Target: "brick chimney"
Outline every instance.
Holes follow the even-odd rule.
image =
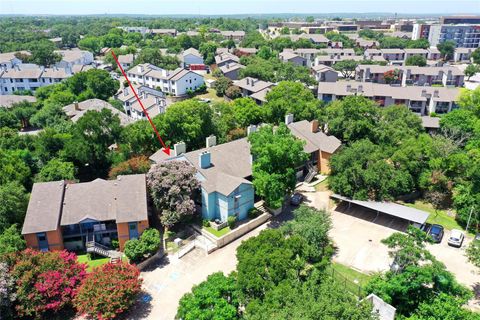
[[[311,121],[311,129],[312,133],[314,133],[318,132],[319,127],[319,123],[317,119],[315,119]]]

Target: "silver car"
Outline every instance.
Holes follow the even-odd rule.
[[[452,229],[454,230],[451,230],[450,236],[448,239],[448,243],[451,247],[452,246],[460,248],[462,245],[464,239],[464,235],[461,230],[456,229]]]

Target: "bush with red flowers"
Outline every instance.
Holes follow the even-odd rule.
[[[95,268],[83,281],[74,299],[74,305],[80,314],[84,314],[95,319],[103,320],[110,319],[127,310],[135,301],[136,297],[140,291],[142,281],[139,277],[139,271],[135,266],[124,263],[118,264],[106,264],[100,267]]]
[[[57,312],[70,305],[75,294],[75,290],[80,284],[86,275],[85,265],[77,262],[76,254],[65,251],[41,252],[29,249],[12,254],[9,258],[11,265],[10,276],[15,280],[16,294],[15,308],[17,315],[21,317],[26,316],[37,318],[45,317],[48,312]]]

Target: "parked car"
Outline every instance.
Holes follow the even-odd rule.
[[[426,232],[424,233],[428,233],[429,230],[432,225],[428,223],[423,223],[425,224],[421,225],[420,230]]]
[[[464,240],[464,235],[461,231],[457,229],[453,229],[450,234],[450,236],[448,240],[448,245],[460,248],[461,247]]]
[[[437,224],[433,224],[429,229],[428,234],[429,235],[432,237],[434,242],[436,243],[440,243],[442,240],[444,234],[444,230],[443,226]]]
[[[291,205],[298,206],[299,206],[303,199],[303,195],[299,193],[294,193],[291,197],[290,201]]]

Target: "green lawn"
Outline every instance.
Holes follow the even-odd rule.
[[[430,215],[426,222],[433,224],[440,224],[445,228],[449,230],[456,229],[463,230],[463,228],[458,224],[453,216],[449,216],[446,210],[435,210],[432,205],[426,202],[420,201],[416,201],[413,203],[404,203],[404,205],[411,207],[428,212]]]
[[[110,258],[95,256],[94,255],[92,260],[89,260],[87,254],[82,254],[84,255],[78,255],[77,258],[78,262],[82,263],[86,263],[88,267],[87,266],[87,271],[91,271],[94,267],[100,266],[109,262]]]
[[[231,231],[231,230],[228,226],[218,231],[211,227],[203,227],[203,229],[204,229],[210,233],[216,236],[216,237],[220,237],[226,234]]]
[[[216,94],[216,90],[212,88],[207,88],[207,93],[195,96],[195,98],[202,99],[200,98],[205,98],[209,99],[213,102],[222,102],[226,101],[222,98],[224,97],[218,97]]]
[[[321,182],[315,185],[315,190],[321,192],[327,191],[329,190],[328,188],[328,184],[327,180],[329,179],[326,179]]]
[[[368,282],[370,280],[371,276],[358,271],[339,263],[332,262],[332,265],[326,270],[329,274],[333,275],[334,279],[339,282],[339,284],[344,286],[347,290],[356,295],[364,295],[363,289]]]

